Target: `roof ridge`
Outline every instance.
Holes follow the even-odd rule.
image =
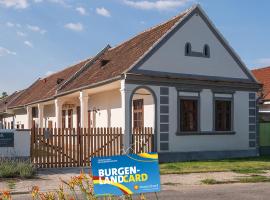
[[[168,20],[165,21],[151,27],[134,35],[134,36],[129,39],[126,40],[115,46],[110,49],[111,50],[112,50],[118,47],[123,45],[136,37],[142,34],[150,31],[166,24],[174,20],[178,17],[183,16],[181,15],[185,15],[198,6],[198,4],[196,4],[192,6],[187,9],[186,9],[177,15],[174,16]]]
[[[56,91],[57,94],[58,90],[61,90],[62,89],[69,83],[77,77],[90,66],[102,55],[109,49],[112,47],[108,44],[107,46],[106,44],[106,47],[102,49],[99,53],[87,62],[76,72],[59,87]]]
[[[57,74],[62,72],[75,66],[92,58],[86,58],[86,59],[76,62],[74,63],[76,64],[72,64],[64,68],[59,70],[59,71],[54,72],[51,74],[41,78],[42,80],[50,77]]]

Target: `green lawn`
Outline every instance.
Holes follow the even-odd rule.
[[[270,170],[270,156],[266,156],[262,157],[249,158],[233,159],[213,161],[194,161],[186,162],[168,163],[160,164],[160,168],[161,174],[180,174],[188,173],[211,172],[222,172],[231,171],[239,173],[254,173],[258,174],[260,173],[264,173],[264,170]]]

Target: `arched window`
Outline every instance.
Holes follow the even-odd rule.
[[[188,41],[188,43],[186,43],[185,48],[185,55],[190,55],[191,53],[191,45]]]
[[[210,57],[210,49],[208,45],[206,45],[208,44],[204,45],[203,53],[205,57]]]

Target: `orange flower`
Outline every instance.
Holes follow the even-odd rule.
[[[33,198],[37,196],[38,196],[39,190],[40,190],[38,186],[33,186],[32,189],[32,196]]]

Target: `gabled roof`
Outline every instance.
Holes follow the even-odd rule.
[[[263,88],[262,91],[263,97],[262,95],[263,100],[270,100],[270,65],[269,67],[265,67],[252,70],[252,72],[253,74],[260,83],[263,84]]]
[[[1,99],[0,100],[0,113],[5,113],[9,105],[19,97],[24,91],[24,90],[20,91],[17,91],[10,95]]]
[[[167,33],[182,19],[195,7],[190,8],[179,15],[168,21],[143,32],[129,40],[113,48],[109,48],[108,50],[104,52],[97,58],[95,62],[88,66],[84,71],[71,81],[67,84],[63,85],[57,94],[65,93],[86,87],[93,84],[119,77],[123,74],[137,61],[157,42]]]
[[[71,77],[91,59],[87,59],[77,64],[67,68],[63,70],[46,77],[42,79],[39,79],[24,91],[17,99],[10,103],[8,107],[11,108],[18,107],[34,103],[48,100],[53,99],[57,89],[66,81]]]

